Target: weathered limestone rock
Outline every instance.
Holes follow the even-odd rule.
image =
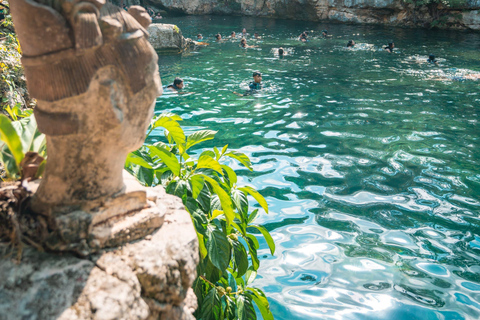
[[[463,20],[466,26],[471,29],[476,30],[480,30],[480,10],[473,10],[475,11],[463,12]]]
[[[233,0],[229,1],[211,0],[150,0],[153,5],[157,4],[162,8],[166,8],[178,12],[189,14],[228,14],[262,16],[277,18],[318,21],[325,20],[347,22],[409,26],[427,26],[436,19],[429,15],[420,14],[412,5],[402,1],[392,0]],[[465,5],[460,8],[442,8],[444,13],[450,11],[452,15],[463,14],[464,19],[448,21],[451,28],[464,28],[477,29],[477,23],[472,21],[478,19],[476,11],[480,8],[480,0],[467,0]]]
[[[25,248],[22,261],[18,264],[14,259],[2,258],[0,262],[0,319],[5,320],[30,319],[47,320],[55,319],[64,320],[92,320],[177,319],[194,320],[192,314],[196,307],[196,297],[190,288],[195,277],[195,269],[198,262],[198,242],[189,215],[183,208],[180,199],[166,194],[162,188],[155,188],[155,192],[167,213],[163,226],[146,239],[127,244],[123,247],[110,250],[103,250],[88,258],[80,258],[67,253],[61,255],[39,252],[31,248]],[[4,255],[5,251],[11,249],[0,245],[0,255]]]
[[[165,24],[153,23],[147,29],[150,35],[149,40],[154,49],[158,51],[157,52],[166,54],[179,53],[185,49],[187,42],[184,38],[180,29],[175,25],[169,24]]]

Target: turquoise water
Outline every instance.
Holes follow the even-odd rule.
[[[232,17],[181,17],[162,20],[179,25],[186,37],[194,37],[200,32],[211,42],[210,46],[196,48],[179,56],[160,57],[160,70],[164,84],[171,83],[176,75],[185,78],[187,95],[168,94],[158,99],[157,112],[172,111],[183,117],[186,131],[208,128],[219,131],[214,142],[205,147],[226,144],[249,155],[254,165],[253,174],[239,165],[234,166],[240,176],[239,183],[254,186],[265,196],[270,206],[270,213],[261,215],[259,221],[270,230],[277,244],[276,254],[272,258],[264,242],[259,253],[262,258],[259,276],[254,284],[267,292],[275,319],[383,319],[480,319],[480,200],[479,81],[449,81],[453,77],[480,71],[480,33],[418,30]],[[247,43],[260,47],[246,50],[238,46],[239,40],[216,43],[212,41],[214,33],[221,32],[225,37],[232,31],[240,32],[244,26],[249,33],[258,32],[264,39]],[[239,97],[231,92],[245,92],[253,70],[261,70],[266,88],[259,95]],[[312,30],[310,43],[300,43],[294,39],[304,30]],[[392,39],[396,42],[396,53],[390,54],[378,49]],[[426,64],[427,55],[432,52],[439,58],[440,67]],[[279,60],[272,50],[282,46],[291,54]],[[344,49],[349,38],[360,44],[356,50]],[[328,29],[333,38],[325,40],[318,38],[322,29]]]

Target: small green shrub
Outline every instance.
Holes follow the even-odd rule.
[[[11,180],[33,178],[41,176],[45,168],[46,146],[46,141],[45,136],[38,131],[36,122],[33,116],[26,117],[17,121],[11,121],[7,116],[0,114],[0,162],[4,170],[2,180]]]
[[[252,196],[268,214],[268,206],[263,196],[251,187],[241,187],[237,185],[237,176],[233,169],[221,162],[227,158],[234,159],[252,171],[251,162],[245,154],[229,150],[227,145],[220,149],[215,147],[211,150],[205,150],[196,158],[187,153],[191,148],[201,142],[214,139],[216,132],[209,130],[201,130],[186,136],[179,123],[182,119],[178,116],[170,113],[164,113],[153,120],[149,134],[156,128],[164,128],[166,140],[142,147],[128,156],[125,168],[147,186],[158,184],[164,185],[167,193],[180,197],[191,216],[199,240],[201,261],[197,269],[198,277],[195,281],[193,287],[198,299],[199,306],[195,314],[197,320],[240,319],[245,320],[256,319],[254,302],[265,320],[273,319],[266,296],[261,290],[250,286],[256,275],[260,264],[257,254],[259,243],[253,232],[264,237],[272,255],[275,251],[275,244],[268,231],[262,226],[253,224],[260,210],[250,210],[248,195]]]

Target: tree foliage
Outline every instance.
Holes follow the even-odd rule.
[[[149,186],[159,184],[163,185],[168,193],[180,197],[191,216],[199,240],[201,261],[197,269],[198,277],[195,281],[193,287],[198,299],[198,308],[195,315],[198,320],[223,319],[256,319],[255,303],[265,320],[273,319],[267,298],[260,289],[249,286],[255,278],[260,264],[257,255],[259,244],[257,238],[250,231],[254,230],[264,237],[272,255],[275,251],[275,244],[269,232],[263,227],[254,223],[260,209],[252,209],[249,204],[250,195],[267,214],[268,205],[263,196],[250,186],[238,187],[236,172],[223,162],[227,159],[233,159],[252,171],[250,159],[245,154],[227,149],[229,145],[211,150],[205,150],[195,157],[190,149],[202,142],[214,139],[216,132],[209,130],[196,131],[187,137],[179,124],[182,118],[170,113],[164,113],[155,118],[152,122],[149,133],[161,127],[165,130],[165,141],[147,145],[132,153],[127,158],[126,167],[142,184]]]

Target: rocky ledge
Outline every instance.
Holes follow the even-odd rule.
[[[100,320],[167,319],[194,320],[192,313],[196,307],[196,298],[191,287],[196,275],[196,266],[198,262],[198,241],[189,215],[185,210],[179,198],[166,194],[162,187],[153,188],[166,211],[163,226],[144,238],[117,248],[103,249],[87,257],[81,257],[68,253],[61,254],[41,252],[29,247],[23,247],[21,262],[17,261],[18,251],[5,244],[0,246],[0,314],[0,319],[5,320],[27,319],[38,320],[60,319],[65,320],[82,320],[93,319]]]

